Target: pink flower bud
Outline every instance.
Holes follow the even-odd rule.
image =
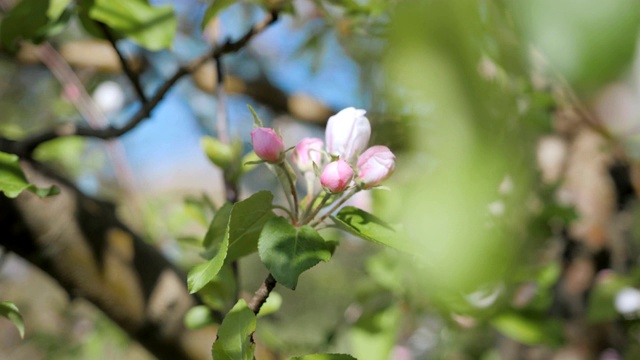
[[[357,167],[358,172],[357,179],[358,183],[364,188],[370,188],[378,185],[391,176],[395,167],[395,155],[385,146],[373,146],[368,149],[358,158]]]
[[[306,172],[313,171],[313,162],[320,166],[320,160],[321,162],[323,148],[324,144],[322,140],[317,138],[303,138],[296,146],[292,154],[292,160],[293,162],[301,172]]]
[[[260,159],[270,163],[280,163],[282,155],[285,149],[283,139],[272,129],[259,127],[252,129],[251,134],[252,144],[255,152]]]
[[[371,127],[368,119],[365,117],[366,111],[349,107],[329,118],[326,129],[326,135],[327,149],[330,154],[337,156],[351,164],[354,164],[359,154],[364,151],[368,144],[371,132]]]
[[[340,193],[348,186],[352,179],[354,174],[353,170],[348,163],[341,159],[326,165],[322,173],[320,181],[322,185],[332,193]]]

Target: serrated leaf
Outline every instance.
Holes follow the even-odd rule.
[[[256,328],[256,317],[245,301],[241,298],[225,317],[218,331],[217,338],[213,345],[212,351],[213,359],[220,360],[253,360],[255,349],[255,345],[252,336]]]
[[[209,23],[212,19],[216,17],[218,13],[226,8],[236,2],[236,0],[214,0],[213,2],[207,10],[204,16],[203,20],[201,24],[201,28],[204,29]]]
[[[196,266],[188,273],[188,286],[190,293],[195,293],[201,289],[214,279],[222,267],[226,258],[229,245],[229,233],[225,223],[229,216],[227,215],[231,210],[231,204],[227,203],[218,211],[211,223],[203,242],[206,247],[206,256],[209,260],[202,264]]]
[[[248,198],[235,204],[232,209],[228,227],[229,231],[229,248],[226,262],[229,262],[252,253],[257,250],[258,239],[264,225],[267,221],[275,216],[272,210],[273,194],[268,191],[260,191]]]
[[[0,192],[3,192],[8,198],[16,198],[22,191],[27,190],[32,192],[42,198],[60,193],[57,187],[53,186],[46,188],[39,188],[29,183],[20,166],[18,156],[11,154],[0,152]]]
[[[89,1],[90,8],[88,13],[90,18],[103,23],[120,34],[131,39],[143,47],[149,50],[156,51],[170,47],[177,29],[177,22],[172,5],[158,6],[153,6],[144,0],[95,0],[92,6]]]
[[[351,233],[365,240],[388,246],[400,250],[409,251],[409,247],[404,244],[398,243],[399,236],[393,227],[372,214],[358,208],[351,206],[345,206],[334,216],[330,217],[338,227]]]
[[[9,320],[15,325],[18,330],[20,334],[21,338],[24,338],[24,332],[25,332],[23,319],[16,305],[11,302],[0,302],[0,316],[4,317]]]
[[[296,288],[299,275],[314,266],[321,261],[328,261],[331,257],[331,246],[310,226],[295,227],[282,217],[274,217],[265,224],[258,243],[258,250],[260,258],[276,280],[282,285],[294,290]]]
[[[512,311],[501,313],[490,322],[496,329],[506,336],[525,344],[532,345],[544,344],[551,346],[558,346],[562,344],[563,340],[563,334],[562,325],[558,320],[539,317],[528,316]]]
[[[357,360],[357,359],[347,354],[313,354],[309,355],[305,355],[303,356],[290,358],[290,360]]]

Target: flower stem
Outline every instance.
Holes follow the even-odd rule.
[[[298,198],[294,180],[293,179],[290,172],[290,167],[287,166],[286,162],[279,164],[279,165],[284,173],[288,181],[290,186],[290,190],[293,200],[293,206],[292,211],[294,224],[298,221]]]
[[[356,185],[350,192],[339,201],[324,215],[319,219],[315,221],[310,226],[315,227],[321,223],[329,216],[334,212],[356,193],[362,189]]]
[[[315,208],[311,214],[308,214],[308,211],[304,213],[303,221],[302,219],[301,224],[305,224],[312,220],[324,206],[331,196],[330,192],[326,192],[319,205]],[[313,204],[319,195],[321,193],[318,193],[313,199],[309,206],[306,210],[312,209],[313,205]]]

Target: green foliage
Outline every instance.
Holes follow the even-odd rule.
[[[614,307],[616,294],[625,287],[631,285],[629,280],[612,273],[603,276],[606,277],[597,282],[589,296],[587,315],[587,320],[592,323],[596,323],[613,320],[619,317],[619,313]]]
[[[185,326],[189,329],[196,329],[212,324],[214,320],[211,314],[211,310],[205,305],[198,305],[190,309],[185,315],[184,322]]]
[[[53,186],[46,188],[39,188],[34,185],[29,183],[21,169],[18,156],[11,154],[0,152],[0,191],[10,198],[16,198],[22,191],[27,190],[32,192],[42,198],[58,194],[59,190],[57,187]]]
[[[201,28],[204,29],[209,23],[212,19],[216,17],[219,12],[223,10],[237,1],[238,0],[214,0],[205,13],[204,17],[201,24]]]
[[[399,306],[395,305],[373,311],[364,313],[350,331],[350,338],[354,353],[358,359],[383,360],[389,359],[389,355],[396,341],[396,338],[400,323],[400,318],[401,314]]]
[[[42,41],[58,32],[65,26],[70,14],[64,11],[66,4],[62,1],[37,0],[20,1],[6,16],[0,24],[0,39],[4,47],[11,51],[17,50],[17,42],[21,40],[28,40],[37,43]]]
[[[384,245],[397,249],[408,250],[408,246],[402,244],[397,232],[394,228],[377,217],[361,209],[351,206],[345,206],[334,216],[330,217],[338,227],[351,233],[365,240]]]
[[[234,204],[229,221],[228,229],[229,233],[229,248],[226,262],[229,262],[250,254],[257,250],[258,239],[263,227],[268,220],[275,216],[272,210],[273,194],[269,191],[261,191],[254,194],[250,197],[238,203]]]
[[[332,254],[332,245],[328,243],[310,226],[304,226],[297,228],[290,224],[288,220],[282,217],[273,217],[265,224],[259,239],[258,248],[260,258],[278,282],[284,286],[292,289],[296,288],[299,275],[314,266],[321,261],[328,261]]]
[[[218,336],[213,345],[212,353],[213,359],[220,360],[253,360],[255,348],[255,344],[253,340],[253,334],[256,328],[256,317],[244,300],[240,299],[232,309],[225,317],[218,331]]]
[[[127,37],[149,50],[160,50],[170,47],[177,29],[177,22],[171,5],[161,6],[152,6],[145,0],[92,0],[93,4],[88,8],[88,15],[92,19],[103,23],[123,36]]]
[[[356,360],[356,358],[346,354],[310,354],[312,355],[307,355],[303,356],[290,358],[290,360]]]
[[[274,313],[278,311],[282,304],[283,300],[282,296],[278,293],[274,291],[272,291],[266,301],[262,306],[258,314],[258,317],[266,316]]]
[[[491,320],[493,326],[505,335],[522,343],[532,345],[544,344],[550,346],[559,346],[564,342],[562,324],[559,320],[547,318],[543,316],[529,316],[526,314],[514,311],[506,311]]]
[[[16,305],[11,302],[0,302],[0,316],[1,316],[9,320],[15,325],[19,332],[22,339],[24,336],[25,331],[23,318]]]
[[[201,289],[216,276],[224,264],[245,256],[257,250],[258,237],[265,223],[274,216],[272,209],[273,195],[268,191],[261,191],[242,201],[235,204],[227,203],[217,212],[211,223],[203,242],[205,249],[204,254],[208,261],[195,267],[189,272],[188,279],[189,292],[194,293]]]

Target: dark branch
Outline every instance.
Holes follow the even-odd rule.
[[[141,85],[138,74],[130,67],[122,52],[118,48],[116,43],[116,39],[111,31],[108,26],[103,23],[98,23],[102,30],[106,38],[111,44],[113,48],[116,52],[121,63],[122,68],[126,75],[129,79],[137,94],[143,104],[147,104],[148,100]]]
[[[270,293],[276,285],[277,281],[273,277],[271,273],[269,274],[260,287],[255,293],[253,297],[250,301],[248,305],[251,310],[257,315],[259,312],[262,306],[266,301]]]
[[[29,157],[35,148],[42,143],[61,137],[68,136],[76,136],[91,137],[106,140],[116,138],[125,134],[136,127],[144,120],[150,116],[153,110],[175,84],[179,80],[186,75],[190,74],[206,62],[209,58],[218,58],[223,55],[236,52],[243,48],[253,37],[261,32],[278,19],[278,11],[272,11],[263,21],[257,24],[248,31],[243,37],[236,41],[228,41],[221,45],[214,47],[213,49],[197,58],[189,64],[180,67],[170,78],[166,80],[149,100],[140,110],[132,116],[125,126],[118,128],[112,126],[100,129],[94,129],[66,124],[58,128],[28,137],[18,143],[14,153],[22,157]]]

